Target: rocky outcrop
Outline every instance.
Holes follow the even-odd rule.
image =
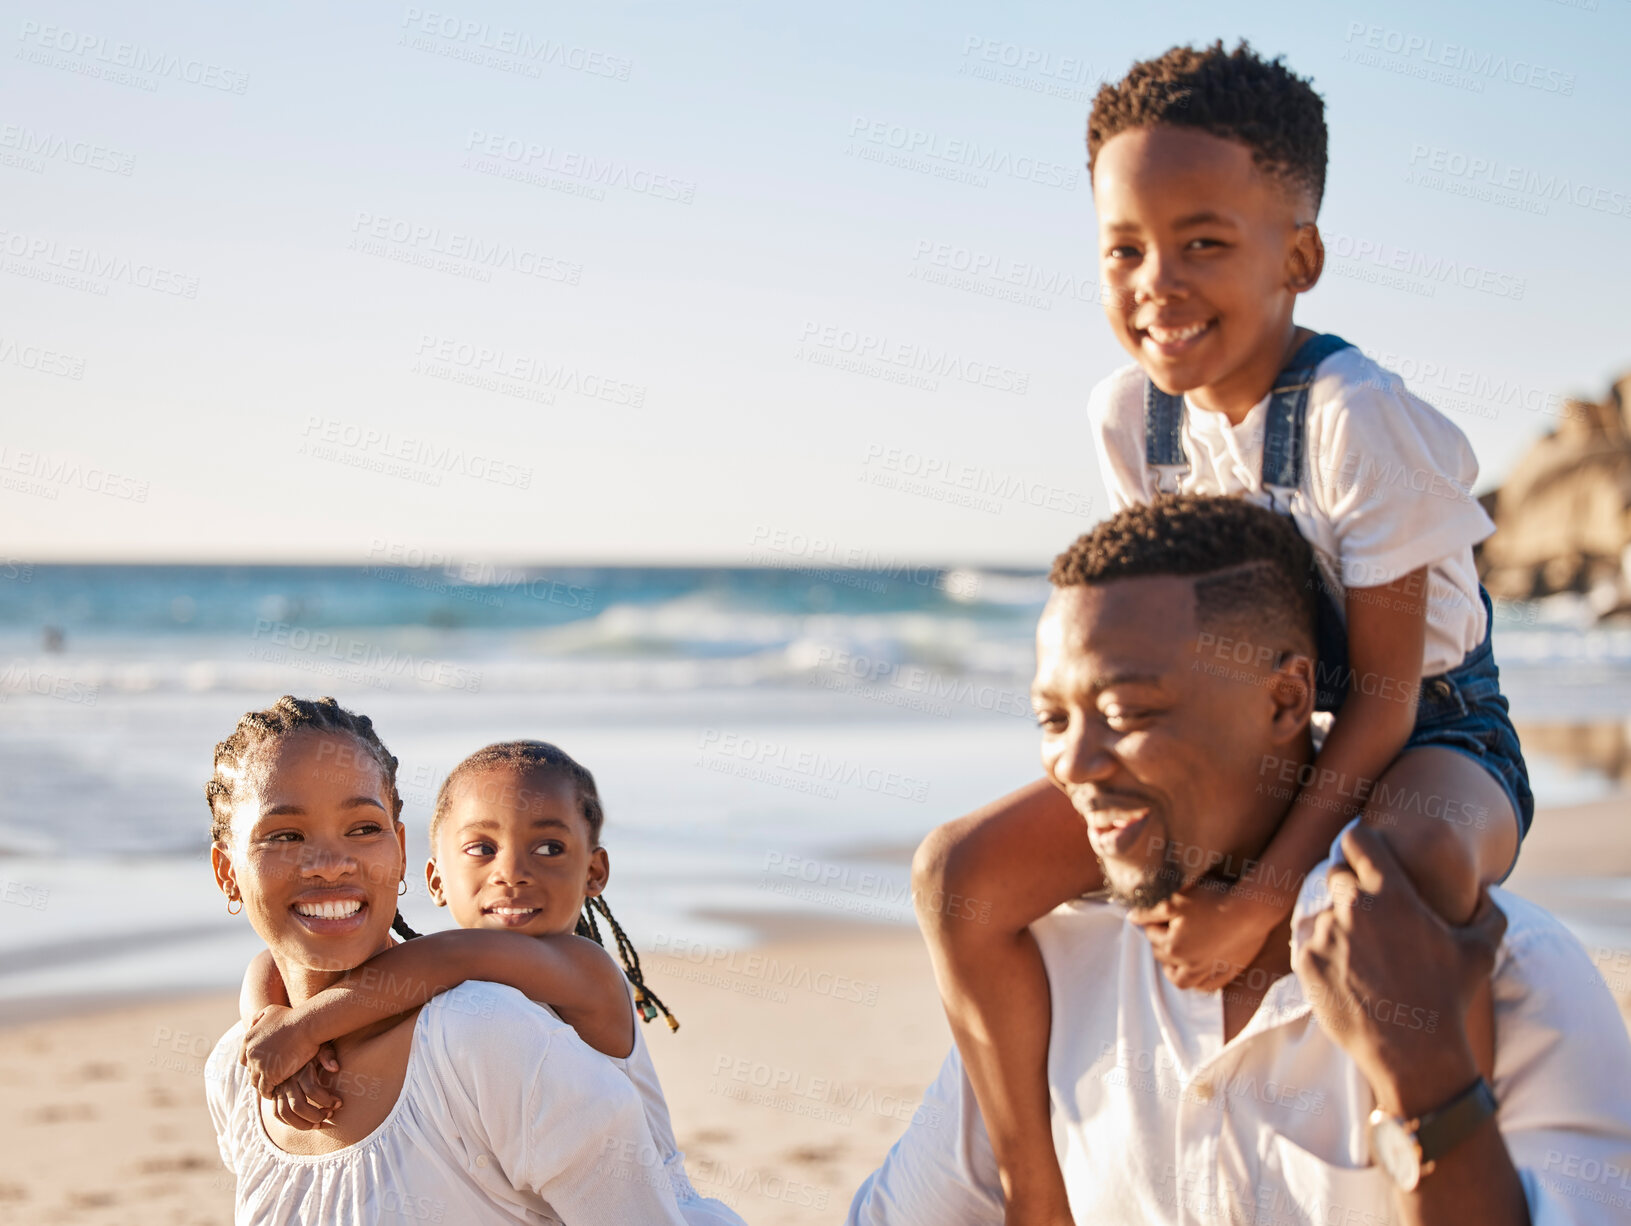
[[[1582,594],[1598,616],[1631,613],[1631,375],[1619,380],[1604,403],[1569,400],[1558,428],[1534,445],[1488,502],[1497,530],[1479,553],[1479,570],[1492,596],[1514,599],[1536,598],[1566,592]]]

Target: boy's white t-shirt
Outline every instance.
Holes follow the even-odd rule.
[[[1494,532],[1494,524],[1469,492],[1479,473],[1473,450],[1460,430],[1430,405],[1407,390],[1402,380],[1350,346],[1321,361],[1308,395],[1304,480],[1291,502],[1291,517],[1313,550],[1339,610],[1349,589],[1385,586],[1421,567],[1428,567],[1427,620],[1422,676],[1432,676],[1452,669],[1481,642],[1487,625],[1471,548]],[[1180,484],[1184,493],[1240,495],[1267,507],[1272,503],[1260,480],[1268,399],[1266,395],[1236,427],[1223,415],[1186,403],[1181,440],[1191,468]],[[1103,479],[1116,511],[1155,497],[1158,476],[1145,462],[1145,374],[1135,363],[1118,370],[1096,385],[1088,403]]]

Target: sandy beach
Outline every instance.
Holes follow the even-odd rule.
[[[646,971],[683,1024],[677,1036],[656,1025],[646,1031],[693,1179],[700,1191],[727,1200],[754,1226],[793,1226],[840,1221],[854,1189],[903,1130],[950,1042],[918,934],[898,927],[758,917],[765,943],[746,950],[696,944],[647,951]],[[0,1032],[0,1087],[10,1108],[0,1126],[0,1223],[56,1224],[219,1223],[230,1218],[233,1183],[220,1164],[203,1098],[202,1063],[236,1011],[233,996],[218,992],[30,1022]],[[1541,813],[1512,884],[1521,892],[1550,900],[1581,879],[1631,874],[1631,824],[1626,823],[1626,798]],[[1593,945],[1593,952],[1631,1023],[1631,953]]]

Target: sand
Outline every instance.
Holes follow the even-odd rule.
[[[647,976],[683,1023],[677,1036],[657,1022],[645,1032],[668,1094],[677,1134],[698,1190],[731,1202],[752,1226],[796,1226],[840,1221],[854,1189],[903,1130],[950,1043],[922,943],[915,931],[880,926],[784,923],[766,928],[767,943],[749,952],[695,947],[647,955]],[[203,1096],[202,1066],[216,1039],[234,1019],[235,998],[225,993],[111,1008],[92,1014],[31,1022],[0,1031],[0,1093],[6,1106],[0,1136],[0,1223],[54,1224],[217,1223],[231,1220],[232,1180],[221,1166]],[[1513,886],[1541,888],[1564,877],[1631,875],[1631,830],[1625,798],[1541,814]],[[1631,1022],[1631,960],[1624,951],[1593,950]]]

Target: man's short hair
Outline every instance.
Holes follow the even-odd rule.
[[[1308,79],[1293,74],[1278,57],[1265,61],[1243,39],[1233,51],[1226,51],[1220,40],[1202,49],[1178,45],[1156,58],[1136,63],[1120,81],[1102,86],[1095,97],[1086,131],[1090,177],[1101,146],[1121,132],[1160,125],[1189,126],[1247,145],[1258,168],[1310,193],[1316,214],[1322,199],[1327,167],[1327,134],[1323,102]]]
[[[1104,584],[1122,579],[1159,576],[1194,577],[1196,619],[1204,627],[1250,625],[1262,639],[1276,638],[1311,656],[1314,648],[1315,590],[1312,550],[1287,517],[1234,496],[1169,495],[1125,509],[1085,533],[1055,559],[1048,579],[1057,588]]]

